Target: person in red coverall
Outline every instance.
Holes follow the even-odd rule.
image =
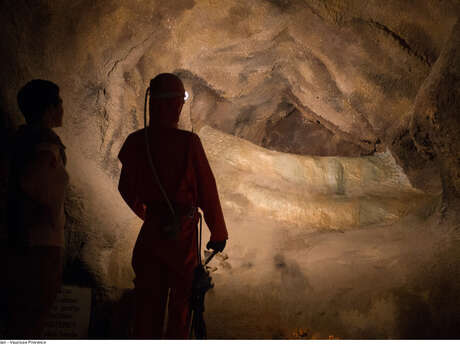
[[[223,251],[228,235],[220,203],[215,180],[199,137],[191,132],[177,129],[178,120],[185,100],[185,91],[181,80],[173,74],[165,73],[158,75],[150,81],[150,100],[149,104],[150,122],[148,127],[130,134],[122,146],[118,157],[122,164],[119,186],[120,193],[127,204],[144,222],[142,226],[133,251],[132,264],[135,274],[136,313],[135,317],[134,336],[140,339],[162,339],[166,305],[169,293],[167,329],[164,338],[169,339],[187,339],[189,334],[190,316],[189,304],[194,270],[198,263],[197,250],[197,226],[199,218],[196,207],[201,209],[211,234],[207,247],[216,251]],[[148,131],[148,143],[152,161],[162,186],[176,213],[182,214],[180,231],[175,238],[170,238],[162,232],[164,226],[172,217],[164,197],[156,181],[147,156],[145,131]]]

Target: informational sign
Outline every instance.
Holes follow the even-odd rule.
[[[91,302],[91,289],[72,286],[62,286],[61,290],[58,294],[50,315],[46,323],[44,337],[48,339],[83,339],[87,338],[90,318]]]

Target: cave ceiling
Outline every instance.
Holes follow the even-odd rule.
[[[355,1],[212,1],[187,1],[123,1],[77,1],[70,4],[56,1],[27,2],[3,12],[15,25],[17,32],[8,36],[4,46],[17,46],[16,50],[7,49],[7,57],[18,62],[19,84],[31,77],[46,76],[59,81],[65,96],[67,118],[75,137],[91,128],[107,158],[113,156],[121,144],[118,139],[142,125],[142,107],[145,88],[151,78],[162,71],[174,72],[182,77],[192,97],[183,112],[185,128],[197,130],[206,124],[270,149],[298,154],[356,156],[382,151],[408,122],[411,108],[418,90],[439,54],[458,15],[460,6],[457,1],[388,1],[384,3]],[[5,92],[7,97],[21,86],[16,84]]]

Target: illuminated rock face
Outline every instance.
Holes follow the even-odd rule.
[[[458,303],[458,233],[454,226],[458,207],[459,185],[458,48],[460,6],[457,1],[388,1],[383,4],[358,1],[250,1],[245,3],[227,0],[135,1],[86,1],[67,3],[55,1],[20,2],[0,4],[2,83],[0,109],[15,126],[20,120],[15,100],[17,90],[30,78],[47,78],[60,84],[65,110],[64,128],[57,130],[67,147],[71,180],[67,208],[67,281],[101,288],[108,297],[117,301],[120,289],[132,287],[131,253],[140,224],[116,191],[120,167],[116,156],[127,134],[142,126],[144,92],[150,78],[163,71],[176,72],[183,80],[191,98],[184,106],[180,127],[199,133],[215,173],[230,233],[228,260],[217,257],[216,288],[207,298],[210,335],[217,338],[254,338],[291,337],[293,328],[310,328],[309,337],[334,335],[348,338],[459,337],[453,309]],[[441,191],[443,203],[441,222],[435,217]]]
[[[372,224],[381,224],[397,220],[425,198],[424,194],[412,188],[407,178],[388,152],[360,158],[326,157],[308,157],[270,151],[229,135],[224,134],[209,127],[203,127],[199,133],[217,177],[217,182],[226,206],[245,217],[252,211],[260,211],[266,217],[300,227],[318,229],[343,229]]]

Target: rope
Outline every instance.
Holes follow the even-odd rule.
[[[144,109],[144,128],[146,148],[147,152],[147,156],[150,167],[155,179],[158,186],[164,198],[173,217],[174,219],[175,215],[175,212],[169,199],[161,183],[152,160],[149,142],[147,124],[147,112],[146,110],[148,97],[150,93],[150,88],[147,88],[145,96]]]
[[[194,333],[196,339],[207,339],[207,332],[203,312],[204,314],[205,294],[212,286],[209,275],[206,271],[201,258],[202,227],[202,216],[200,212],[198,212],[199,218],[199,225],[197,231],[197,238],[198,242],[197,247],[197,257],[199,261],[197,266],[195,269],[191,300],[190,299],[191,307],[190,311],[191,315],[191,325],[189,335],[191,340]]]
[[[202,216],[200,212],[198,210],[199,222],[199,231],[197,234],[198,245],[197,246],[197,251],[198,265],[202,265],[201,252],[202,233]]]

